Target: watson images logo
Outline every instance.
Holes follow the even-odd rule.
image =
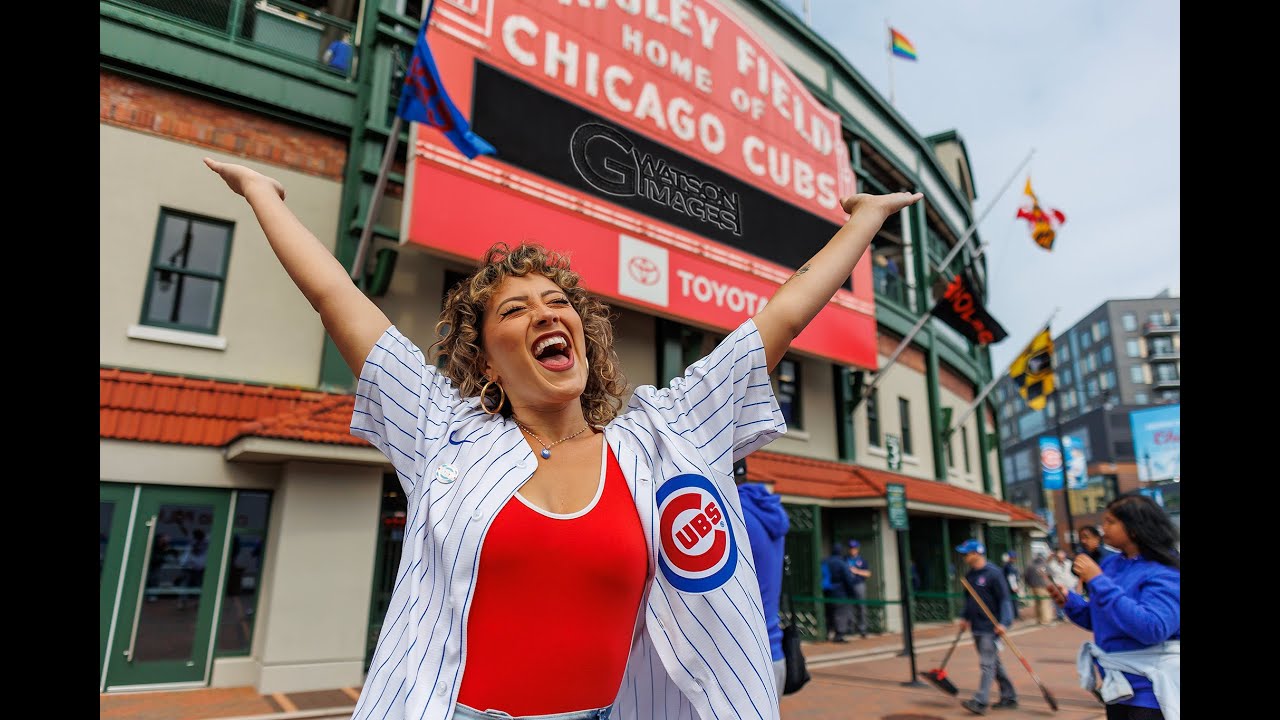
[[[618,197],[641,197],[657,205],[741,236],[741,204],[739,195],[671,165],[667,160],[648,153],[638,153],[633,142],[624,134],[612,127],[598,123],[584,123],[575,130],[570,139],[570,153],[575,169],[584,180],[600,192]]]

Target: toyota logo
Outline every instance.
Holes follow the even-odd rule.
[[[657,264],[647,258],[641,256],[637,256],[630,259],[627,266],[630,275],[638,284],[649,286],[656,285],[661,278],[661,272]]]

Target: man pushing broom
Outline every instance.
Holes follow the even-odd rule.
[[[965,578],[976,594],[980,596],[988,608],[998,608],[1001,615],[999,624],[993,623],[971,595],[967,597],[960,621],[962,633],[966,628],[971,630],[980,659],[981,676],[977,691],[973,698],[962,702],[962,706],[974,714],[983,715],[987,713],[990,684],[993,678],[999,683],[1000,700],[990,707],[998,709],[1009,709],[1018,707],[1015,689],[999,658],[1000,645],[996,637],[1005,635],[1006,627],[1012,622],[1008,583],[1000,569],[986,561],[984,544],[975,539],[970,539],[955,548],[970,568]]]

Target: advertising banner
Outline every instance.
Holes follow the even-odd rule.
[[[699,325],[731,330],[764,306],[776,288],[817,251],[846,219],[838,199],[854,191],[854,180],[838,116],[822,107],[765,44],[714,0],[438,0],[427,34],[442,81],[477,133],[496,148],[496,155],[467,160],[436,130],[414,124],[412,161],[407,173],[402,239],[443,255],[472,261],[494,242],[537,242],[568,254],[589,290],[622,304]],[[871,370],[877,366],[870,258],[862,258],[848,283],[792,346],[799,350]]]
[[[1043,436],[1039,439],[1040,457],[1042,472],[1042,486],[1044,490],[1062,490],[1064,480],[1062,447],[1056,437]]]
[[[1173,480],[1180,481],[1180,403],[1133,411],[1130,414],[1135,458],[1139,480],[1145,482]]]
[[[1065,470],[1068,489],[1081,489],[1086,487],[1088,482],[1087,462],[1087,448],[1083,435],[1068,435],[1063,437]]]

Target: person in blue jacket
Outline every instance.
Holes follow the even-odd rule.
[[[780,626],[779,611],[785,550],[785,536],[789,529],[789,519],[780,498],[769,491],[765,485],[748,481],[745,459],[735,462],[735,480],[743,509],[744,519],[759,584],[779,699],[785,684],[786,667],[782,644],[782,630]]]
[[[964,556],[964,560],[969,569],[965,576],[966,581],[985,606],[985,611],[967,591],[960,621],[962,629],[970,630],[979,655],[980,679],[974,697],[962,701],[961,706],[973,714],[986,715],[989,708],[1002,710],[1018,708],[1016,690],[999,657],[1002,646],[999,640],[1012,622],[1012,606],[1009,601],[1009,587],[1002,570],[986,560],[986,550],[984,544],[975,538],[971,538],[955,548],[956,552]],[[999,691],[999,700],[993,704],[988,704],[990,688],[994,679]],[[994,615],[997,622],[993,623],[988,613]]]
[[[1084,643],[1078,658],[1082,686],[1094,691],[1106,705],[1107,720],[1174,720],[1179,717],[1180,653],[1180,557],[1176,548],[1179,533],[1166,513],[1149,498],[1135,492],[1123,494],[1107,505],[1102,517],[1103,541],[1120,552],[1104,557],[1100,565],[1084,552],[1074,558],[1073,571],[1085,583],[1089,598],[1051,583],[1048,591],[1073,623],[1092,632],[1095,640]]]

